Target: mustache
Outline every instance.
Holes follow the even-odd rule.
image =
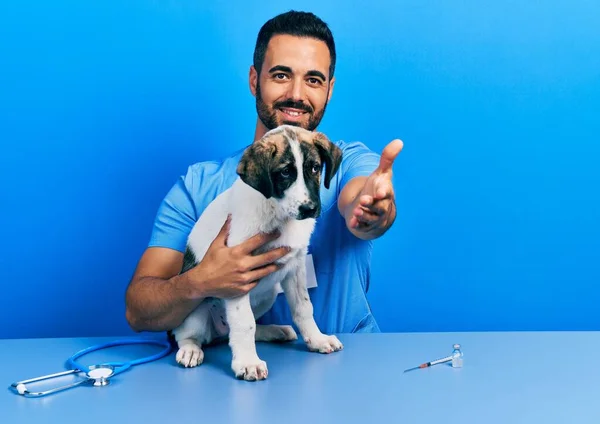
[[[311,113],[314,111],[313,110],[310,106],[306,104],[301,101],[294,101],[290,99],[284,101],[275,103],[273,108],[292,108],[300,110],[306,112]]]

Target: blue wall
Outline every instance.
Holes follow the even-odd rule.
[[[406,145],[394,168],[400,216],[392,230],[376,243],[370,301],[384,331],[533,330],[600,330],[600,189],[600,24],[600,5],[592,1],[498,2],[397,1],[366,8],[363,1],[326,2],[318,1],[256,3],[180,1],[163,2],[107,0],[94,2],[33,0],[0,4],[0,176],[1,180],[0,337],[37,337],[129,334],[124,317],[124,291],[138,259],[146,245],[157,206],[176,178],[193,162],[220,157],[250,142],[256,117],[247,79],[256,32],[266,19],[291,7],[314,11],[332,25],[339,51],[336,89],[321,129],[335,139],[362,140],[378,151],[393,138],[401,137]]]

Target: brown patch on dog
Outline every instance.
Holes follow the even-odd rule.
[[[278,190],[274,185],[272,174],[284,166],[284,164],[293,159],[288,140],[284,131],[278,131],[270,134],[258,140],[246,149],[237,167],[237,173],[244,182],[263,194],[267,199],[278,194]]]
[[[261,140],[259,140],[246,149],[237,167],[237,173],[244,182],[263,194],[267,199],[272,196],[273,188],[269,173],[270,171],[272,159],[276,152],[276,147],[274,144],[266,143]]]
[[[330,181],[338,170],[342,159],[342,150],[336,145],[330,141],[326,135],[320,132],[313,132],[310,137],[302,137],[302,143],[312,144],[316,149],[322,162],[326,164],[326,169],[324,177],[324,186],[328,189],[330,185]]]

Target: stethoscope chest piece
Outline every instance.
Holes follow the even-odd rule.
[[[111,383],[109,379],[114,373],[114,367],[110,365],[99,365],[97,366],[90,366],[87,375],[89,379],[93,380],[93,386],[98,387],[105,386]]]

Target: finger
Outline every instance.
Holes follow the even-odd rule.
[[[365,223],[358,220],[354,220],[354,225],[351,227],[354,228],[363,232],[367,232],[370,230],[369,225],[368,223]]]
[[[389,208],[389,200],[382,200],[384,201],[379,201],[367,207],[359,206],[353,210],[353,214],[358,217],[360,217],[364,214],[371,214],[375,215],[380,216],[384,215]]]
[[[350,220],[349,224],[350,228],[357,228],[359,226],[359,222],[356,216],[353,215],[350,219]]]
[[[265,244],[278,238],[281,235],[277,229],[275,232],[269,233],[260,233],[253,236],[248,239],[240,244],[239,248],[243,254],[249,254],[253,252],[257,249]]]
[[[277,260],[281,259],[285,255],[290,252],[289,247],[284,246],[276,248],[263,253],[252,257],[249,262],[249,268],[250,270],[259,268],[271,264]]]
[[[361,211],[360,215],[355,215],[355,216],[359,223],[368,225],[372,225],[380,221],[382,217],[382,215],[374,213],[367,211]]]
[[[251,284],[256,285],[259,281],[261,279],[280,269],[282,265],[274,264],[270,264],[247,272],[244,276],[246,281],[250,281],[251,282],[246,284]]]
[[[387,214],[382,216],[378,216],[372,220],[366,219],[358,219],[354,228],[366,233],[373,231],[379,228],[387,222]]]
[[[214,243],[218,243],[219,245],[226,246],[227,244],[227,240],[229,233],[231,219],[231,215],[228,215],[219,232],[213,242]]]
[[[356,228],[367,225],[371,225],[373,222],[377,222],[385,213],[385,209],[380,206],[372,206],[368,207],[358,206],[353,210],[353,216],[351,217],[349,222],[350,228]]]
[[[359,204],[362,206],[368,206],[372,204],[373,202],[373,196],[369,195],[362,195],[359,200]]]
[[[368,218],[370,214],[371,215],[379,215],[378,211],[381,208],[377,208],[373,206],[369,207],[358,207],[353,210],[353,215],[357,217],[359,220],[364,217]]]
[[[244,282],[239,282],[238,285],[233,288],[233,292],[230,297],[236,297],[238,296],[247,294],[260,282],[258,278],[253,280],[244,280]],[[246,278],[251,278],[251,276],[247,274]]]
[[[403,143],[400,139],[395,139],[386,146],[383,151],[380,158],[379,171],[384,172],[391,171],[393,163],[397,156],[403,148]]]

